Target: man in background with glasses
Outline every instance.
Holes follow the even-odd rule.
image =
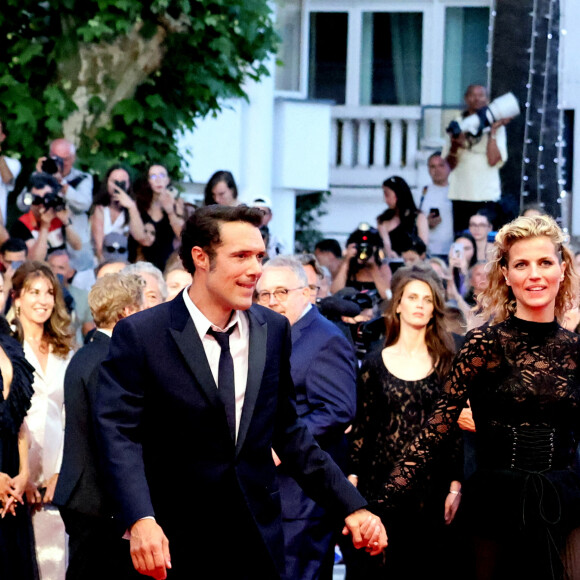
[[[354,418],[356,410],[356,357],[353,347],[335,325],[323,317],[312,303],[312,290],[301,257],[279,256],[267,261],[257,287],[257,302],[285,316],[291,324],[292,353],[291,358],[291,374],[295,386],[297,412],[323,450],[328,452],[339,466],[344,469],[348,448],[345,432]],[[331,578],[337,537],[334,517],[302,491],[282,462],[278,467],[286,557],[286,578],[306,580]]]

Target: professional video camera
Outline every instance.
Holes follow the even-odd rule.
[[[385,318],[381,316],[365,322],[362,322],[356,325],[351,325],[351,331],[357,358],[361,361],[369,352],[381,347],[384,340],[385,330]]]
[[[366,263],[370,258],[374,256],[376,262],[379,266],[385,257],[383,249],[383,243],[377,229],[372,227],[366,222],[359,223],[358,229],[351,233],[347,241],[347,245],[354,243],[357,248],[357,253],[356,258],[360,264]]]
[[[470,134],[477,137],[481,135],[484,130],[489,127],[495,122],[514,117],[520,114],[520,108],[517,100],[513,93],[509,92],[497,98],[488,105],[480,109],[475,113],[466,117],[460,121],[452,121],[449,125],[446,130],[452,137],[456,138],[462,133]]]

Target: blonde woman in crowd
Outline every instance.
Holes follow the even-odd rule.
[[[560,326],[559,322],[574,305],[578,295],[578,282],[572,254],[565,244],[565,236],[554,220],[548,216],[519,217],[497,233],[490,267],[488,287],[477,298],[489,325],[471,330],[455,360],[433,412],[375,498],[376,503],[386,507],[420,485],[421,474],[435,457],[441,454],[441,445],[452,432],[459,413],[468,397],[471,403],[476,430],[477,469],[463,486],[461,509],[473,542],[474,565],[463,577],[480,580],[524,578],[537,580],[580,578],[580,480],[573,467],[580,431],[580,379],[579,375],[580,337]]]

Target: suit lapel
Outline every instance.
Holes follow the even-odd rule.
[[[267,323],[260,318],[251,309],[247,311],[249,323],[249,343],[248,366],[248,375],[245,394],[236,447],[236,454],[238,454],[243,444],[249,428],[261,383],[265,366],[266,358],[267,332]]]
[[[172,325],[170,332],[174,339],[186,363],[195,377],[196,381],[201,389],[205,394],[211,404],[217,405],[221,405],[217,389],[201,340],[185,304],[182,297],[172,301]]]

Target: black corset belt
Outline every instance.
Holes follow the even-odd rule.
[[[554,427],[532,426],[503,426],[490,428],[478,434],[485,443],[481,453],[478,453],[478,463],[480,467],[495,469],[511,469],[534,473],[542,473],[555,469],[566,469],[572,465],[574,458],[574,447],[569,433],[564,433]]]

